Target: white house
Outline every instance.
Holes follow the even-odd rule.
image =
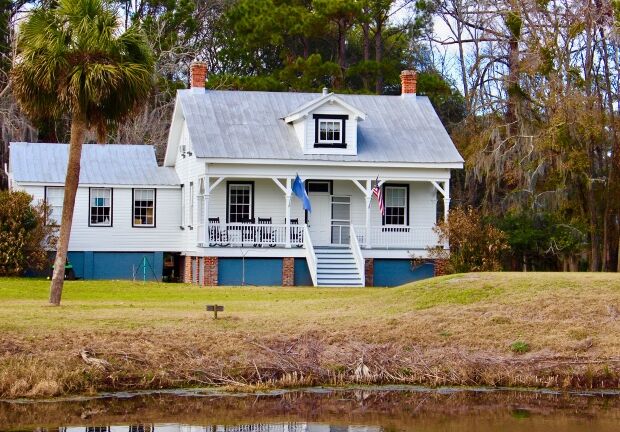
[[[386,286],[434,275],[433,263],[413,268],[411,257],[425,258],[438,241],[433,229],[438,217],[445,217],[450,203],[449,184],[451,169],[462,169],[463,161],[427,98],[415,95],[416,74],[406,70],[402,75],[404,92],[400,96],[353,95],[280,92],[214,91],[204,89],[205,63],[192,63],[191,89],[178,91],[163,167],[158,167],[151,146],[107,145],[85,145],[69,257],[79,276],[90,278],[128,277],[147,270],[149,275],[181,276],[185,281],[201,284],[309,285]],[[46,199],[53,206],[52,219],[59,213],[68,150],[66,145],[11,143],[9,174],[12,188],[25,190],[38,199]],[[304,180],[312,211],[304,211],[301,200],[291,192],[296,175]],[[378,179],[386,207],[383,215],[372,193]]]

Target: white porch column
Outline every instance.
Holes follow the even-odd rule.
[[[439,184],[442,180],[435,181],[431,181],[431,183],[435,188],[438,191],[443,195],[444,207],[444,221],[448,220],[449,213],[450,195],[450,188],[449,179],[443,181],[443,187]]]
[[[363,246],[366,249],[370,248],[370,227],[371,229],[370,220],[370,209],[372,193],[372,179],[366,179],[364,186],[362,183],[356,179],[352,179],[353,183],[357,186],[364,195],[366,207],[365,212],[365,240]]]
[[[290,244],[291,234],[290,230],[291,228],[291,220],[290,222],[291,216],[291,178],[287,176],[286,180],[285,203],[285,210],[286,226],[285,230],[286,234],[285,245],[286,248],[291,248],[291,242]]]
[[[444,221],[447,222],[448,220],[449,215],[450,197],[450,185],[449,180],[448,180],[444,182],[444,188],[443,186],[444,192]]]
[[[366,179],[365,202],[366,206],[365,211],[365,231],[366,229],[365,237],[364,248],[369,249],[371,248],[370,235],[371,237],[371,221],[370,210],[372,199],[372,188],[371,184],[372,180],[370,179]]]
[[[209,247],[209,216],[208,209],[209,211],[210,189],[210,180],[209,176],[205,176],[204,183],[203,209],[203,247]]]

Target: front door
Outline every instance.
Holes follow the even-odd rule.
[[[350,241],[350,196],[331,196],[331,243],[335,245],[348,245]]]
[[[309,197],[311,201],[312,210],[308,215],[308,227],[311,239],[313,244],[319,246],[331,245],[331,197],[329,194],[319,193],[309,193]]]

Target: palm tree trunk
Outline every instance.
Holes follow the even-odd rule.
[[[82,147],[86,130],[86,123],[83,115],[79,114],[74,114],[72,118],[69,154],[64,192],[63,208],[60,231],[51,285],[49,300],[50,304],[58,306],[60,304],[64,280],[65,267],[74,211],[75,200],[79,181]]]
[[[107,141],[107,128],[104,119],[97,123],[96,132],[97,143],[100,144],[105,144]]]

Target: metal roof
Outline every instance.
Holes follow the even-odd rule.
[[[82,151],[81,163],[80,184],[134,185],[179,185],[180,181],[174,169],[158,166],[153,146],[145,145],[85,144]],[[10,143],[10,168],[14,181],[28,183],[64,184],[66,175],[69,145],[65,144],[21,143]]]
[[[196,156],[208,158],[308,160],[410,163],[462,163],[463,160],[437,115],[429,99],[423,96],[338,95],[342,100],[366,114],[366,119],[358,123],[358,147],[356,156],[336,155],[305,155],[292,127],[283,120],[286,115],[324,95],[314,93],[234,91],[190,90],[178,90],[177,97],[187,124],[189,133]]]

